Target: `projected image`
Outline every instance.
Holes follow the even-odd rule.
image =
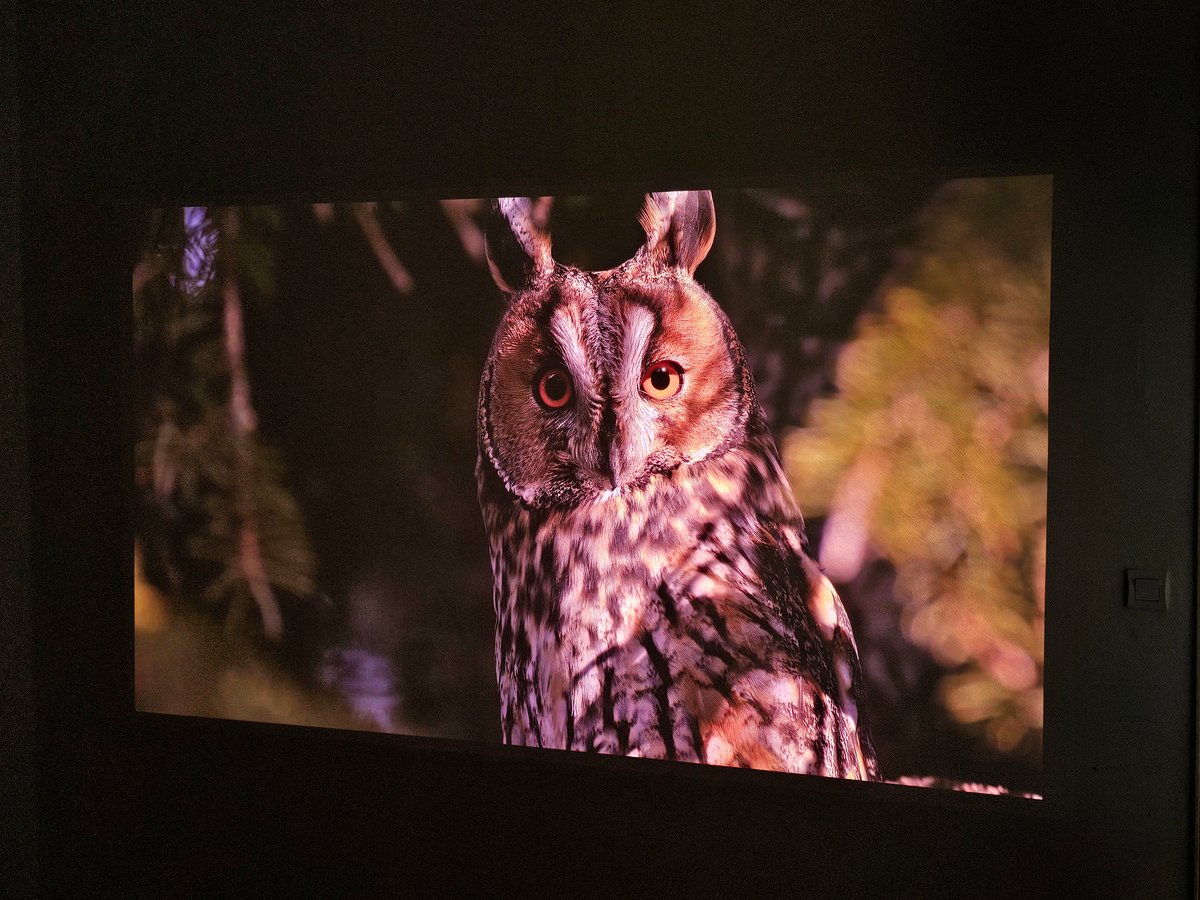
[[[1048,177],[953,179],[895,176],[832,178],[774,188],[265,206],[168,208],[149,211],[133,278],[136,377],[135,692],[139,711],[376,731],[1038,797],[1041,793],[1051,181]]]

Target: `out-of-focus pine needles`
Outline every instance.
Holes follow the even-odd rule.
[[[980,731],[997,750],[1038,756],[1041,742],[1044,627],[1051,181],[1046,177],[956,181],[946,185],[924,213],[919,237],[909,263],[883,286],[879,313],[866,313],[838,362],[835,396],[816,402],[808,427],[791,430],[784,443],[787,469],[806,514],[827,516],[820,557],[835,581],[850,582],[871,559],[888,559],[897,571],[896,591],[904,604],[902,624],[908,639],[926,648],[945,670],[938,695],[957,721]]]

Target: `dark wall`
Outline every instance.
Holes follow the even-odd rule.
[[[0,847],[0,883],[18,895],[32,892],[36,876],[35,841],[34,736],[29,607],[26,453],[21,302],[19,265],[20,155],[17,102],[16,17],[13,3],[0,6],[0,499],[0,620],[0,798]]]
[[[94,893],[117,882],[159,892],[260,879],[312,891],[484,884],[509,895],[527,886],[574,894],[656,887],[721,892],[1117,895],[1183,896],[1192,888],[1196,515],[1196,11],[1186,3],[1129,16],[1107,9],[1076,20],[1039,20],[962,4],[853,13],[828,7],[751,18],[702,6],[636,15],[555,9],[539,15],[438,4],[426,12],[385,6],[351,16],[337,6],[301,20],[242,9],[236,20],[182,6],[153,13],[117,5],[86,15],[35,7],[22,20],[24,191],[22,234],[29,412],[34,700],[39,719],[39,875],[47,893]],[[367,197],[407,189],[473,196],[630,180],[683,187],[780,173],[918,167],[970,173],[1053,172],[1055,181],[1046,731],[1048,798],[1043,804],[630,761],[459,749],[418,741],[132,714],[129,513],[129,323],[124,319],[135,233],[120,199]],[[1124,568],[1170,568],[1174,595],[1167,613],[1128,612],[1121,603]]]

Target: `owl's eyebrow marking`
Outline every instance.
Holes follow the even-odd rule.
[[[559,306],[554,312],[551,317],[549,330],[557,345],[562,358],[572,377],[576,389],[581,399],[591,407],[600,401],[582,337],[582,329],[577,310],[573,307],[564,304]]]
[[[620,371],[620,391],[627,396],[636,396],[640,385],[642,372],[646,362],[645,357],[657,323],[653,312],[642,306],[630,306],[625,313],[625,324]]]

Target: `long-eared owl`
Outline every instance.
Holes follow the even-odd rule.
[[[504,740],[508,743],[867,779],[878,779],[875,755],[860,717],[862,680],[855,641],[840,599],[809,551],[803,521],[758,401],[745,352],[722,309],[692,276],[715,239],[715,211],[709,191],[648,194],[641,218],[647,241],[630,260],[610,271],[588,272],[554,262],[543,206],[532,198],[504,198],[493,203],[486,229],[489,265],[508,302],[483,373],[478,408],[478,487],[494,573],[496,659]]]

